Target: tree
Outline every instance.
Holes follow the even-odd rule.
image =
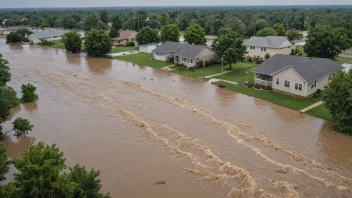
[[[5,59],[4,59],[2,54],[0,54],[0,86],[4,86],[11,80],[11,76],[10,69],[8,65],[8,61]]]
[[[256,28],[256,30],[257,32],[267,27],[269,27],[269,23],[265,20],[263,19],[259,19],[255,22]]]
[[[27,85],[22,84],[21,89],[22,97],[21,101],[25,103],[32,102],[36,101],[38,99],[38,95],[35,93],[36,89],[37,88],[33,85],[28,83]]]
[[[243,37],[245,35],[246,31],[246,26],[240,19],[236,17],[233,17],[228,19],[226,25],[233,31],[237,32],[239,36]],[[219,35],[219,30],[218,32],[218,37]]]
[[[109,32],[109,34],[110,38],[114,38],[119,37],[120,34],[118,30],[114,28],[111,28]]]
[[[333,59],[344,50],[349,48],[351,44],[351,40],[347,37],[345,31],[340,28],[335,28],[335,29],[328,25],[318,25],[310,30],[308,34],[308,38],[304,47],[304,49],[308,56],[312,57],[316,57]]]
[[[4,136],[13,131],[15,132],[14,135],[15,136],[18,138],[18,137],[27,135],[29,131],[32,131],[33,125],[31,125],[29,121],[26,119],[24,119],[20,117],[18,118],[16,118],[12,124],[13,124],[13,128],[12,129],[5,132],[2,131],[2,126],[0,126],[0,139],[1,141],[4,137]]]
[[[8,168],[9,163],[7,159],[6,153],[6,149],[4,148],[2,144],[0,144],[0,181],[2,181],[6,179],[5,175],[9,170],[9,166]],[[2,127],[0,124],[0,132],[1,134]],[[1,186],[0,188],[1,190]]]
[[[65,48],[68,52],[76,53],[79,53],[81,51],[82,43],[81,35],[76,31],[73,31],[65,33],[64,37],[62,39],[63,44],[64,42]]]
[[[111,16],[112,28],[119,30],[122,28],[122,25],[119,15],[113,15]]]
[[[97,24],[96,29],[101,30],[106,30],[107,29],[107,25],[106,25],[101,21],[100,20]]]
[[[292,41],[293,40],[299,40],[303,38],[303,35],[298,32],[299,31],[294,30],[291,30],[287,31],[287,36],[288,40]]]
[[[259,31],[258,31],[256,35],[261,37],[272,36],[277,36],[277,32],[272,28],[268,27],[263,29]]]
[[[330,83],[328,88],[324,92],[324,99],[325,107],[329,109],[332,115],[334,123],[334,130],[347,133],[352,135],[352,102],[351,104],[352,98],[352,69],[347,73],[341,72],[335,75]]]
[[[97,25],[100,20],[100,17],[96,15],[92,14],[89,15],[84,19],[83,24],[83,29],[87,31],[90,31],[92,29],[97,28]]]
[[[265,59],[266,60],[267,60],[271,57],[269,53],[266,53],[264,57]]]
[[[78,23],[73,17],[69,15],[65,15],[61,20],[61,24],[63,28],[71,29],[73,28],[77,28],[77,23]]]
[[[18,104],[19,104],[19,100],[17,99],[15,90],[13,88],[5,86],[0,86],[0,122],[6,119],[7,117],[10,113],[10,109]]]
[[[89,56],[103,56],[110,52],[112,48],[112,44],[111,39],[103,30],[98,30],[94,29],[86,33],[85,43],[84,43],[86,48],[85,50]]]
[[[197,44],[204,45],[206,42],[205,33],[203,28],[197,24],[192,24],[191,26],[186,29],[184,36],[185,41],[190,44]]]
[[[161,41],[165,42],[168,41],[179,42],[180,33],[179,30],[178,26],[175,24],[170,24],[162,27],[160,33],[161,31]]]
[[[137,32],[136,39],[139,45],[143,45],[151,43],[156,43],[160,41],[160,38],[158,34],[158,31],[150,28],[149,26],[145,26],[147,27],[143,27],[138,33]]]
[[[100,12],[100,20],[105,24],[109,23],[108,22],[108,14],[106,10],[104,10]]]
[[[285,27],[281,24],[275,24],[274,23],[273,28],[277,33],[278,36],[286,36],[286,32]]]
[[[238,62],[243,60],[244,55],[246,52],[246,47],[243,43],[243,39],[237,38],[237,33],[232,31],[227,32],[227,29],[222,29],[222,35],[217,39],[215,39],[212,45],[213,49],[218,57],[223,57],[225,62],[229,64],[230,64],[230,71],[232,68],[232,63],[236,64]]]
[[[10,32],[11,33],[7,35],[6,39],[7,39],[6,43],[13,43],[24,42],[28,42],[28,41],[27,37],[31,34],[33,33],[26,28],[20,28],[20,29]]]

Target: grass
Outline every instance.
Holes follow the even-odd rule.
[[[135,49],[135,47],[134,46],[126,47],[119,46],[114,48],[111,50],[111,53],[116,53],[130,51],[134,51]]]
[[[319,97],[315,97],[310,99],[300,99],[285,95],[271,91],[263,90],[257,90],[253,88],[249,88],[242,85],[235,85],[223,82],[216,82],[215,85],[221,84],[225,84],[226,86],[225,90],[226,89],[240,93],[262,99],[288,108],[296,110],[300,110],[317,102],[321,100],[323,96]]]
[[[323,103],[322,105],[320,105],[306,112],[306,114],[326,120],[331,121],[333,121],[333,118],[330,112],[324,105]]]
[[[153,55],[151,54],[153,53],[137,53],[139,54],[134,54],[130,55],[122,56],[115,57],[116,59],[130,62],[143,66],[147,66],[155,68],[160,68],[171,65],[171,63],[162,61],[154,60],[152,60]]]
[[[217,76],[216,78],[235,82],[242,84],[247,81],[254,80],[254,73],[250,71],[258,65],[254,64],[252,65],[248,65],[248,67],[244,68],[236,68],[235,67],[234,72],[228,73],[221,76]]]
[[[297,46],[298,50],[302,53],[303,56],[307,56],[306,52],[304,50],[304,46]]]
[[[180,71],[178,66],[174,66],[170,68],[172,73],[173,72],[182,75],[188,76],[196,78],[203,77],[215,74],[221,73],[222,71],[222,69],[221,64],[215,64],[217,65],[213,65],[206,67],[200,68],[196,70],[193,73],[191,70],[187,69]],[[253,63],[249,63],[245,62],[244,63],[240,63],[233,65],[232,64],[233,71],[237,71],[237,70],[255,66],[257,64]],[[230,65],[225,65],[223,70],[224,72],[228,70],[229,66]]]
[[[341,64],[345,63],[350,62],[352,63],[352,58],[339,57],[339,56],[335,58],[335,62]]]
[[[64,43],[60,40],[55,40],[51,42],[55,43],[50,47],[52,47],[60,49],[65,49]]]

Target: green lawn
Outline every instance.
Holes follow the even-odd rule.
[[[191,70],[187,69],[180,71],[180,67],[179,66],[175,66],[171,67],[171,72],[173,72],[182,75],[198,78],[220,73],[222,72],[222,69],[221,64],[217,64],[215,65],[209,66],[197,69],[193,72]],[[238,70],[250,67],[252,67],[256,65],[257,64],[253,63],[243,62],[245,63],[240,63],[232,65],[233,71],[234,72]],[[229,66],[230,65],[225,65],[223,70],[224,72],[228,70]],[[218,76],[214,78],[218,78],[220,76]]]
[[[142,66],[147,66],[155,68],[160,68],[171,65],[173,64],[169,62],[160,61],[156,60],[152,60],[152,53],[137,53],[139,54],[134,54],[130,55],[122,56],[115,57],[115,59],[131,62]]]
[[[338,64],[348,63],[348,62],[352,63],[352,58],[350,58],[338,57],[340,56],[336,57],[335,62],[340,63]]]
[[[111,51],[111,53],[117,53],[121,52],[134,51],[135,49],[135,47],[134,46],[130,47],[125,47],[120,46],[113,48]]]
[[[304,46],[297,46],[297,47],[302,54],[303,56],[307,56],[306,52],[304,50]]]
[[[254,64],[250,65],[246,68],[236,68],[235,67],[234,72],[228,73],[221,76],[217,76],[216,78],[235,82],[242,84],[247,81],[254,80],[254,73],[250,71],[255,68],[258,65],[253,63]]]
[[[242,85],[235,85],[223,82],[216,82],[215,85],[221,84],[225,84],[226,86],[225,90],[226,89],[240,93],[262,99],[288,108],[296,110],[300,110],[317,102],[321,100],[323,98],[321,97],[315,97],[311,99],[300,99],[285,95],[271,91],[263,90],[257,90],[253,88],[248,88]]]
[[[324,105],[323,103],[322,105],[321,105],[310,110],[305,113],[311,115],[312,115],[312,116],[320,118],[325,120],[332,121],[333,121],[333,118],[330,112]]]
[[[51,47],[62,49],[65,49],[64,43],[60,40],[51,41],[54,43]]]

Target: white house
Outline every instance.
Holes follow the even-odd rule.
[[[178,50],[185,44],[174,42],[166,42],[162,44],[155,49],[153,51],[153,59],[162,61],[166,61],[169,59],[173,59],[175,54],[177,50]]]
[[[312,98],[318,89],[323,89],[333,78],[334,74],[344,69],[345,68],[329,59],[286,55],[277,54],[265,61],[259,66],[253,70],[255,77],[255,83],[272,86],[273,91],[299,98]]]
[[[45,29],[47,30],[41,30],[33,31],[33,33],[27,38],[31,41],[36,44],[41,42],[42,40],[51,41],[56,40],[60,40],[62,37],[66,32],[63,30],[49,29]]]
[[[290,42],[287,38],[288,37],[280,36],[276,36],[258,37],[254,36],[245,42],[247,49],[248,54],[250,57],[254,57],[258,56],[262,58],[268,53],[271,57],[277,54],[284,54],[289,55],[294,44]]]
[[[157,43],[149,43],[151,44],[141,45],[139,46],[139,50],[140,52],[149,53],[153,53],[151,52],[159,46],[159,44]]]

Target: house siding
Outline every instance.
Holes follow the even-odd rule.
[[[175,63],[180,63],[185,66],[190,67],[196,66],[196,60],[194,59],[190,59],[179,57],[179,61],[177,62],[175,59]]]
[[[292,47],[288,47],[280,49],[271,48],[267,48],[267,50],[265,51],[261,51],[261,47],[254,46],[255,48],[254,50],[249,48],[251,47],[249,46],[247,46],[247,55],[251,56],[249,57],[260,56],[262,59],[268,53],[271,55],[269,56],[273,56],[277,54],[282,54],[289,55],[291,51]]]
[[[309,93],[308,92],[306,96],[306,84],[304,81],[298,74],[295,70],[290,67],[288,67],[288,68],[284,70],[273,75],[273,82],[272,86],[273,90],[278,92],[281,93],[286,93],[289,95],[303,97],[305,97],[309,95]],[[302,90],[300,91],[295,89],[295,83],[299,83],[302,84]],[[289,88],[285,87],[285,80],[291,81],[290,82],[290,86]],[[276,79],[279,78],[280,80],[280,82],[278,86],[276,83]]]
[[[151,51],[157,48],[157,46],[155,45],[150,45],[148,46],[140,46],[139,48],[140,52],[149,53],[153,52]]]
[[[158,54],[154,52],[153,55],[153,59],[155,60],[166,61],[166,58],[169,56],[166,54],[161,55],[161,53],[158,53]]]
[[[314,94],[318,89],[322,89],[329,84],[330,80],[329,82],[329,75],[327,75],[322,78],[316,81],[316,87],[312,88],[314,89],[311,88],[312,84],[314,84],[314,82],[312,82],[308,84],[307,95]]]
[[[208,61],[209,61],[215,58],[215,52],[211,50],[208,48],[204,48],[197,56],[196,58],[200,59],[198,60],[203,60],[203,62]]]

